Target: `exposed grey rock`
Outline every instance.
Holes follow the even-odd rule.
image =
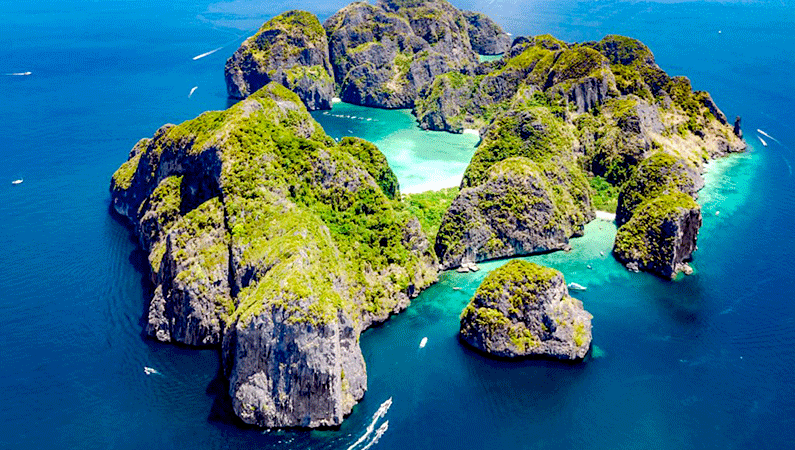
[[[495,55],[502,54],[510,48],[511,40],[509,36],[490,18],[482,13],[467,11],[462,11],[469,24],[468,33],[473,50],[479,54],[484,55]]]
[[[312,14],[301,11],[291,11],[275,17],[263,25],[255,35],[246,40],[226,63],[225,75],[229,96],[235,98],[245,98],[274,80],[297,93],[309,110],[330,109],[335,87],[329,55],[327,37],[317,18]]]
[[[725,115],[718,107],[714,101],[709,93],[703,91],[698,93],[702,103],[719,122],[724,125],[729,124]]]
[[[435,248],[443,269],[454,268],[469,263],[504,257],[529,254],[564,249],[570,237],[582,235],[583,227],[594,215],[589,203],[580,206],[581,199],[577,199],[566,194],[561,198],[554,198],[552,185],[563,182],[554,176],[550,178],[534,163],[526,157],[515,157],[503,161],[492,167],[485,182],[470,188],[464,188],[455,199],[443,218]]]
[[[642,204],[629,221],[618,229],[613,251],[615,258],[631,270],[642,270],[667,279],[674,278],[679,271],[685,270],[685,262],[692,258],[692,254],[696,249],[697,235],[702,223],[701,207],[687,194],[680,192],[670,194],[664,194]]]
[[[234,411],[246,423],[270,427],[318,427],[339,425],[366,390],[366,373],[358,339],[362,330],[404,309],[419,292],[437,279],[437,261],[416,218],[410,219],[398,199],[398,184],[384,157],[374,145],[358,140],[338,144],[324,133],[304,108],[298,95],[273,82],[224,112],[209,112],[178,126],[164,126],[150,139],[140,141],[110,182],[113,209],[127,218],[143,249],[149,253],[150,275],[155,289],[146,315],[147,333],[159,340],[197,346],[220,345]],[[364,226],[377,228],[380,234],[359,233]],[[344,235],[332,226],[356,230]]]
[[[591,339],[591,314],[584,310],[582,302],[570,297],[562,274],[558,271],[521,260],[514,260],[492,272],[485,278],[461,316],[460,336],[462,340],[473,347],[490,355],[509,358],[539,356],[568,360],[582,360],[590,349]]]
[[[413,106],[418,93],[438,75],[452,71],[473,70],[478,61],[468,38],[468,25],[462,13],[444,0],[419,0],[412,2],[381,0],[374,6],[361,2],[348,5],[323,23],[329,37],[330,55],[342,100],[352,103],[383,108],[409,108]]]
[[[619,189],[618,203],[616,214],[616,223],[619,227],[629,221],[637,208],[643,203],[660,195],[668,193],[682,192],[696,199],[698,191],[704,186],[704,180],[695,167],[684,161],[662,153],[656,153],[639,164],[628,181]]]
[[[263,427],[318,427],[337,426],[366,392],[367,378],[365,364],[358,342],[360,331],[354,321],[341,311],[336,321],[316,326],[310,323],[292,322],[289,314],[276,306],[265,310],[245,322],[237,322],[223,338],[224,369],[229,379],[233,410],[244,422]]]

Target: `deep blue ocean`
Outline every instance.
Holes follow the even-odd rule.
[[[16,2],[0,1],[0,439],[0,448],[151,449],[281,448],[346,449],[364,434],[377,408],[391,396],[393,405],[378,423],[390,422],[375,449],[795,449],[795,174],[795,52],[795,5],[788,1],[664,2],[455,0],[455,6],[487,12],[514,35],[550,33],[567,41],[595,40],[613,32],[639,38],[653,50],[659,65],[671,75],[688,75],[696,89],[708,90],[730,119],[742,115],[749,153],[711,164],[700,200],[705,210],[693,275],[671,284],[643,274],[629,274],[609,256],[614,225],[598,221],[589,224],[585,238],[574,241],[572,253],[529,258],[562,269],[567,279],[589,287],[577,295],[593,315],[593,358],[578,366],[532,361],[513,363],[490,360],[463,348],[457,341],[458,315],[487,271],[504,262],[486,264],[474,275],[445,274],[404,313],[361,336],[369,377],[369,392],[339,430],[306,432],[242,429],[215,414],[217,353],[159,344],[142,336],[146,289],[136,265],[141,259],[127,229],[109,215],[109,178],[138,139],[149,136],[165,122],[179,123],[207,110],[228,107],[222,70],[226,58],[267,19],[287,9],[304,8],[324,19],[345,4],[343,0],[270,1],[145,0]],[[477,137],[421,132],[406,111],[380,111],[339,104],[328,115],[314,113],[332,136],[354,134],[377,142],[392,163],[405,192],[456,184],[474,149]],[[757,127],[772,136],[764,148],[757,137]],[[145,375],[144,366],[156,368],[159,374]]]

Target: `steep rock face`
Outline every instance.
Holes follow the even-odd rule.
[[[694,91],[686,77],[670,77],[656,65],[651,51],[637,40],[611,34],[600,41],[569,45],[546,34],[530,38],[522,37],[515,39],[511,48],[501,60],[480,65],[473,74],[447,74],[439,77],[423,91],[415,106],[414,112],[422,128],[458,132],[466,128],[485,129],[517,102],[535,94],[552,111],[578,126],[578,137],[588,170],[617,186],[624,182],[634,166],[656,149],[663,149],[700,167],[706,159],[745,149],[739,129],[733,129],[707,92]]]
[[[682,192],[694,197],[704,185],[703,179],[696,169],[684,160],[679,160],[669,154],[658,152],[639,163],[634,172],[627,182],[623,184],[619,191],[618,206],[616,213],[616,224],[620,226],[628,222],[637,208],[644,202],[666,193]]]
[[[505,53],[510,48],[511,42],[511,38],[489,17],[481,13],[469,11],[461,11],[469,24],[468,32],[472,48],[476,53],[483,55],[497,55]]]
[[[255,35],[246,40],[226,63],[225,75],[229,96],[235,98],[244,98],[273,81],[280,83],[297,94],[309,110],[330,109],[335,87],[332,69],[329,58],[327,37],[318,19],[310,13],[302,11],[290,11],[277,16],[265,23]]]
[[[530,38],[516,38],[510,50],[501,60],[480,65],[474,74],[447,74],[439,77],[424,90],[417,103],[414,111],[422,128],[456,132],[463,128],[486,128],[492,120],[510,108],[511,104],[534,92],[541,92],[548,98],[559,102],[566,108],[582,113],[592,110],[616,94],[615,80],[610,70],[607,59],[591,48],[579,47],[573,48],[549,35],[543,35]]]
[[[461,315],[460,338],[472,347],[491,355],[510,358],[532,356],[542,356],[568,360],[582,360],[590,349],[592,315],[585,311],[581,302],[570,297],[562,274],[556,270],[519,260],[514,260],[490,273],[478,288],[474,296]]]
[[[164,241],[159,242],[152,248],[151,255],[152,265],[160,268],[157,274],[158,285],[149,306],[147,332],[151,336],[163,342],[178,342],[190,345],[208,345],[220,343],[225,319],[234,309],[227,278],[229,258],[229,244],[223,221],[223,208],[218,198],[213,198],[194,209],[179,220],[167,234]],[[159,264],[154,258],[162,258]]]
[[[357,341],[360,331],[358,325],[342,311],[335,320],[318,325],[293,322],[291,314],[275,306],[244,322],[237,322],[224,338],[223,349],[232,397],[232,408],[244,422],[266,427],[296,426],[313,428],[339,425],[355,404],[365,394],[367,383],[365,363]]]
[[[139,142],[124,165],[114,175],[110,186],[114,209],[129,220],[144,250],[148,251],[155,291],[149,307],[147,331],[157,339],[195,345],[223,343],[224,371],[230,381],[230,395],[235,413],[246,423],[271,427],[310,427],[338,425],[366,390],[366,373],[357,341],[360,331],[406,307],[411,299],[436,279],[437,261],[416,219],[399,198],[397,184],[382,154],[372,145],[358,140],[337,144],[315,123],[297,95],[273,82],[228,110],[209,112],[180,125],[162,127],[153,138]]]
[[[437,236],[436,249],[445,268],[455,267],[458,262],[512,254],[518,246],[499,240],[500,232],[483,215],[474,198],[481,196],[467,191],[481,184],[491,164],[515,156],[525,156],[543,165],[544,177],[557,173],[557,179],[579,179],[563,175],[547,162],[553,159],[571,175],[584,168],[591,177],[581,196],[577,184],[551,182],[551,186],[566,186],[573,199],[595,195],[601,207],[617,208],[617,222],[624,242],[643,242],[667,252],[638,265],[637,261],[645,251],[632,251],[616,242],[617,257],[635,267],[666,277],[680,269],[695,248],[695,236],[698,230],[695,212],[677,221],[676,232],[657,233],[662,219],[633,221],[633,212],[661,196],[680,193],[692,199],[704,184],[699,174],[706,160],[746,149],[737,122],[733,128],[708,93],[694,90],[686,77],[670,77],[656,65],[651,51],[637,40],[611,34],[600,41],[568,45],[549,36],[516,39],[502,60],[479,66],[474,74],[448,74],[439,77],[424,92],[414,111],[423,128],[459,131],[469,127],[488,131],[465,173],[459,201],[454,201]],[[531,105],[534,117],[553,116],[555,120],[539,121],[515,112]],[[504,221],[511,207],[505,204],[502,214],[493,211],[488,214]],[[573,202],[582,205],[583,216],[590,217],[590,202]],[[517,204],[525,204],[534,194],[526,189]],[[563,208],[565,217],[576,218],[572,208]],[[565,241],[557,239],[558,246],[543,246],[549,249],[565,246]],[[493,241],[487,231],[494,229]],[[671,242],[678,239],[674,252]]]
[[[476,262],[505,256],[522,255],[565,248],[570,237],[581,235],[584,225],[594,217],[588,184],[575,156],[576,141],[573,136],[573,128],[530,100],[499,119],[487,133],[465,172],[461,190],[444,216],[436,240],[435,248],[443,269],[455,268],[465,262]]]
[[[375,6],[360,2],[349,5],[328,19],[324,24],[329,40],[331,60],[343,100],[351,103],[386,108],[411,108],[420,90],[438,75],[451,71],[470,70],[478,63],[470,43],[468,32],[469,26],[462,13],[444,0],[421,0],[403,1],[381,0]]]
[[[633,271],[643,270],[668,279],[675,277],[678,272],[684,269],[685,262],[689,261],[696,248],[697,235],[702,222],[700,206],[687,194],[680,192],[662,195],[641,205],[629,221],[618,230],[613,251],[617,260]]]
[[[486,181],[474,187],[465,189],[455,199],[443,219],[436,245],[442,267],[446,269],[457,267],[464,263],[564,249],[571,236],[582,236],[583,225],[590,219],[587,211],[577,211],[581,200],[565,194],[559,195],[557,189],[553,188],[559,180],[549,180],[539,165],[526,157],[513,157],[491,166]]]

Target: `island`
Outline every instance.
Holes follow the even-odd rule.
[[[397,182],[383,155],[372,144],[351,137],[336,144],[311,117],[297,95],[273,81],[227,111],[212,111],[179,125],[167,125],[134,146],[129,159],[112,177],[112,208],[131,224],[142,248],[148,252],[154,295],[148,307],[147,333],[159,340],[198,346],[220,346],[234,412],[243,422],[264,427],[314,427],[339,425],[366,390],[366,368],[358,342],[361,331],[404,309],[419,292],[437,279],[437,260],[419,224],[399,197]]]
[[[437,280],[438,272],[487,260],[566,249],[599,209],[614,209],[618,226],[613,255],[628,268],[669,279],[688,271],[702,219],[696,199],[706,161],[745,148],[739,118],[731,125],[707,92],[694,91],[686,77],[670,77],[656,65],[650,49],[635,39],[611,35],[597,42],[567,43],[548,35],[511,38],[483,14],[457,10],[445,0],[379,0],[373,5],[361,1],[347,6],[322,23],[309,12],[290,11],[270,19],[229,58],[224,69],[229,96],[241,100],[225,111],[211,111],[178,125],[167,124],[136,144],[111,180],[111,210],[125,221],[148,256],[148,274],[154,293],[147,303],[146,333],[159,341],[219,349],[232,412],[244,423],[262,427],[337,427],[367,391],[367,373],[359,342],[362,331],[405,309],[416,295]],[[590,315],[569,295],[560,272],[513,260],[488,276],[461,317],[461,338],[469,345],[499,357],[542,355],[571,360],[583,359],[590,345]],[[411,108],[422,128],[456,133],[475,129],[483,136],[458,188],[404,197],[384,155],[373,144],[352,136],[335,141],[308,115],[310,110],[330,108],[336,96],[350,103],[383,108]],[[504,54],[497,60],[479,63],[477,55]]]
[[[488,274],[461,315],[459,338],[466,344],[486,354],[503,358],[540,357],[577,361],[583,359],[589,351],[592,339],[591,324],[592,315],[584,310],[582,302],[569,296],[564,277],[559,271],[522,260],[513,260]]]

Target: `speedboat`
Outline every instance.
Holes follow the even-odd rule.
[[[574,282],[568,284],[568,289],[572,290],[583,291],[587,290],[587,287],[584,286]]]

